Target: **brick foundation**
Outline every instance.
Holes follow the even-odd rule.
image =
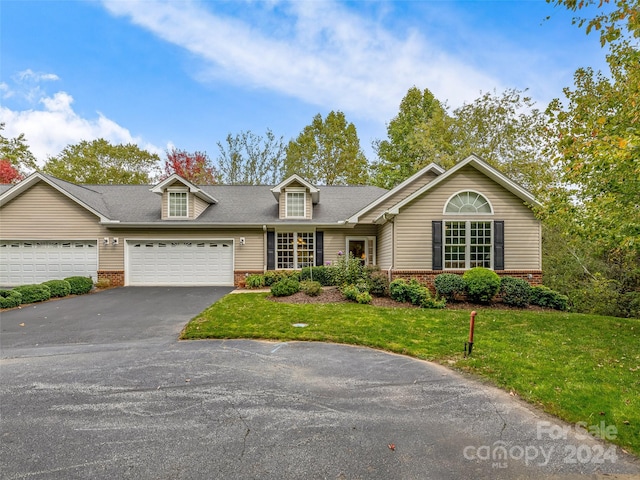
[[[246,285],[246,277],[253,274],[262,274],[265,272],[262,270],[243,270],[241,271],[234,271],[234,286],[241,288],[244,288]]]
[[[97,279],[100,280],[105,279],[109,280],[111,286],[124,286],[125,280],[125,275],[124,271],[97,271]]]
[[[434,281],[437,276],[443,273],[449,273],[462,275],[465,271],[444,271],[422,270],[393,270],[391,274],[393,280],[400,278],[408,280],[415,279],[419,282],[427,286],[435,293]],[[542,285],[542,270],[503,270],[501,271],[494,271],[501,277],[508,276],[525,280],[533,286]]]

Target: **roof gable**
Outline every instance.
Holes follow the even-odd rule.
[[[305,188],[308,189],[312,197],[312,202],[315,204],[319,203],[319,189],[312,184],[296,174],[294,174],[289,177],[285,179],[277,185],[271,189],[271,193],[272,192],[277,201],[279,201],[280,193],[285,189],[292,184],[299,184],[295,186],[301,185]]]
[[[474,154],[468,157],[450,169],[388,210],[391,215],[397,215],[400,209],[437,185],[445,181],[461,169],[468,165],[473,167],[498,184],[525,202],[532,205],[541,205],[530,192],[508,178],[506,176]]]
[[[83,187],[69,183],[41,173],[35,172],[25,179],[10,188],[0,195],[0,207],[4,205],[32,187],[36,184],[42,181],[49,185],[56,190],[79,205],[100,218],[100,223],[118,223],[118,220],[112,220],[106,213],[107,208],[106,205],[100,205],[105,208],[96,207],[95,202],[90,202],[94,205],[90,205],[85,199],[81,199],[78,193],[83,192],[85,197],[95,197],[95,201],[101,195],[97,192],[91,191]]]
[[[219,202],[215,198],[205,192],[200,188],[179,175],[174,173],[150,189],[151,192],[162,195],[166,189],[178,183],[182,184],[184,187],[188,188],[189,192],[206,202],[210,204],[214,204]]]

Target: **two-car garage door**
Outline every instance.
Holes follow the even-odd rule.
[[[186,241],[182,240],[170,241],[135,241],[127,240],[127,256],[128,284],[133,285],[233,285],[234,280],[233,269],[233,244],[232,240],[220,241]]]
[[[97,241],[62,240],[60,241],[0,241],[0,286],[10,286],[39,283],[53,279],[61,279],[72,276],[87,276],[96,279],[98,262]]]

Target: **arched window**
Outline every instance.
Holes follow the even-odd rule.
[[[445,214],[492,214],[492,207],[484,196],[476,192],[470,191],[466,191],[455,194],[451,197],[445,207]]]

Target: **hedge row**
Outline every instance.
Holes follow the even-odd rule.
[[[52,280],[39,284],[22,285],[9,290],[0,290],[0,308],[13,308],[23,304],[35,303],[45,301],[57,297],[63,297],[72,294],[78,295],[90,292],[93,287],[93,280],[89,277],[74,276],[61,280]]]

